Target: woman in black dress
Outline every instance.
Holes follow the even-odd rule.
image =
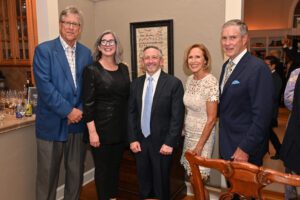
[[[94,63],[85,68],[83,78],[83,110],[88,129],[87,137],[91,148],[95,165],[95,180],[98,198],[100,200],[116,199],[117,195],[120,163],[122,158],[127,136],[126,132],[127,116],[127,102],[129,94],[129,90],[130,80],[127,66],[122,63],[122,49],[119,40],[114,32],[108,30],[102,33],[98,38],[95,45],[95,51],[93,57]]]

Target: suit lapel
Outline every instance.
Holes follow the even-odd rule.
[[[161,73],[158,80],[155,91],[153,99],[152,107],[151,112],[152,110],[152,113],[155,108],[157,104],[157,102],[159,98],[163,91],[163,88],[165,84],[167,79],[167,74],[166,76],[165,72],[161,71]]]
[[[248,61],[249,56],[250,56],[249,52],[247,52],[241,59],[237,65],[234,69],[232,73],[229,77],[225,85],[224,86],[222,94],[224,94],[227,89],[231,84],[233,80],[234,80],[246,69],[246,65]],[[225,69],[221,70],[224,71],[224,70]],[[222,78],[223,80],[223,75]]]
[[[56,40],[56,51],[55,53],[58,60],[61,65],[62,68],[64,72],[64,74],[66,78],[72,87],[72,88],[74,92],[76,91],[72,76],[70,67],[66,57],[65,52],[60,42],[59,38],[57,39]],[[77,61],[76,63],[76,67],[78,65]]]
[[[81,85],[80,83],[82,78],[81,74],[82,70],[82,69],[80,68],[85,67],[82,63],[83,62],[82,60],[82,56],[79,56],[83,54],[81,53],[82,47],[81,49],[80,44],[77,42],[75,58],[76,59],[75,63],[76,67],[76,83],[77,87]],[[77,88],[80,89],[82,88]]]
[[[142,111],[143,91],[145,79],[146,75],[143,75],[139,80],[139,82],[137,87],[137,91],[138,103],[137,101],[138,105],[138,110],[139,108],[141,114]]]

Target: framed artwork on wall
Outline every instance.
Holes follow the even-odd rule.
[[[140,76],[144,74],[143,67],[141,61],[141,57],[143,49],[147,46],[156,46],[162,50],[164,62],[163,66],[163,70],[167,73],[172,74],[174,73],[174,68],[173,45],[173,20],[161,20],[157,21],[153,21],[137,22],[130,23],[131,50],[132,79]]]

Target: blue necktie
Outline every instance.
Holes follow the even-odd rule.
[[[141,124],[142,132],[145,138],[147,138],[150,134],[150,124],[151,112],[153,97],[152,98],[153,93],[153,89],[152,82],[153,78],[152,77],[148,77],[148,83],[144,100],[144,107],[142,119]]]

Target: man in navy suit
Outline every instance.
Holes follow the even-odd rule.
[[[247,50],[248,33],[248,29],[246,24],[240,20],[230,20],[224,24],[222,28],[221,41],[224,52],[229,58],[224,64],[222,70],[220,78],[220,85],[221,93],[219,107],[220,144],[220,152],[222,159],[249,162],[261,166],[263,163],[263,157],[268,150],[269,129],[272,115],[272,105],[273,85],[271,73],[265,63],[260,59],[251,55]]]
[[[34,56],[33,65],[34,75],[38,92],[38,101],[36,115],[37,158],[36,200],[52,200],[56,199],[56,191],[58,183],[60,165],[63,155],[66,173],[65,178],[65,183],[64,200],[78,200],[83,177],[84,161],[86,147],[82,140],[84,125],[81,121],[82,117],[82,104],[81,100],[82,80],[82,72],[85,66],[92,62],[91,53],[89,49],[78,42],[77,41],[81,31],[82,22],[80,11],[74,7],[68,7],[60,13],[59,24],[60,36],[53,40],[45,42],[36,47]]]
[[[174,148],[177,147],[182,129],[184,114],[183,96],[184,90],[180,80],[172,76],[167,74],[161,70],[163,63],[162,53],[160,49],[155,46],[149,46],[144,49],[142,60],[147,74],[136,79],[132,82],[129,100],[129,136],[130,148],[135,155],[136,161],[141,199],[153,199],[170,200],[169,188],[171,163],[174,152]],[[152,102],[147,102],[148,96],[148,90],[153,100],[152,107],[148,111],[148,106]],[[148,121],[143,119],[149,114]],[[148,87],[152,88],[150,91]]]

